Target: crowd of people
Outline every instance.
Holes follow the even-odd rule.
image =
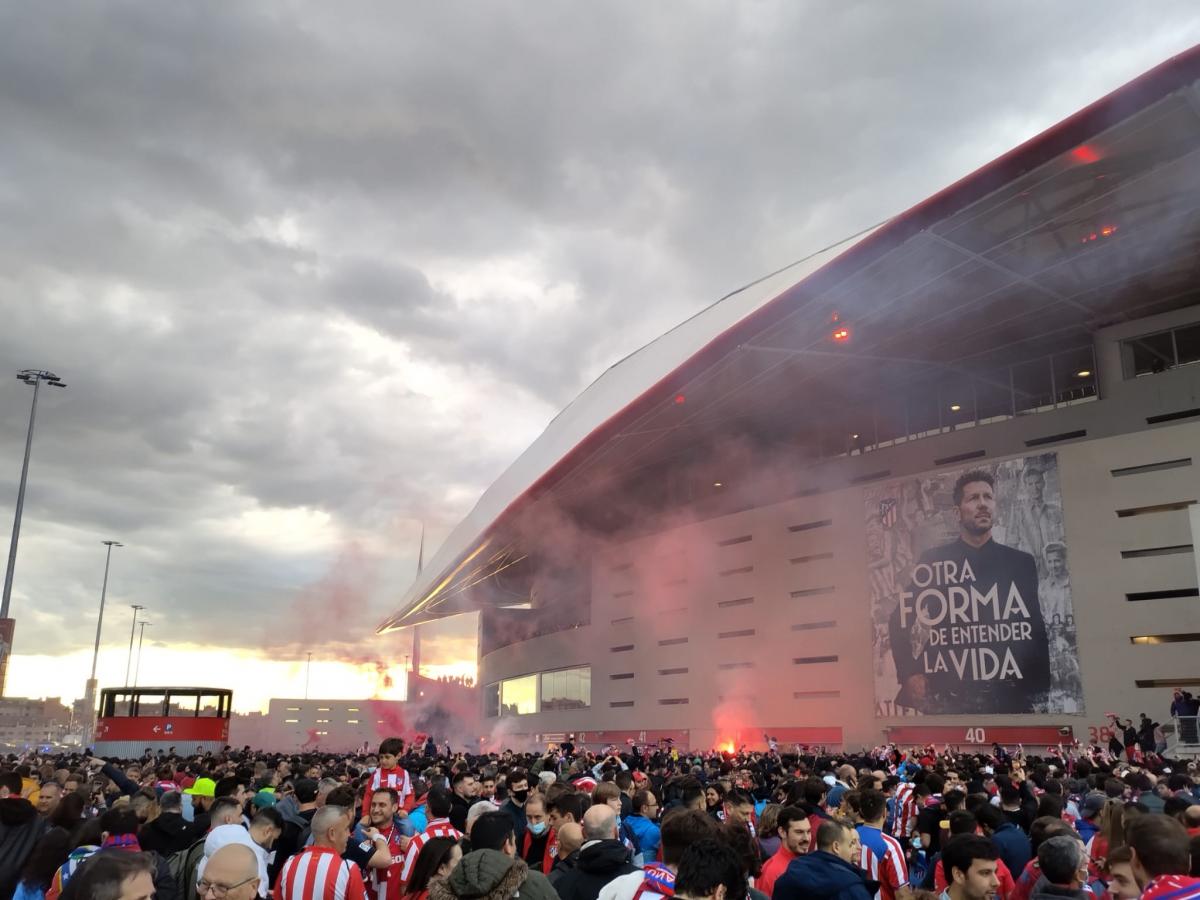
[[[769,900],[928,900],[1052,900],[1200,899],[1200,776],[1195,763],[1166,760],[1152,752],[1133,760],[1104,748],[1049,748],[1040,756],[996,746],[988,753],[883,746],[856,754],[813,748],[691,752],[669,745],[588,750],[568,742],[534,753],[468,754],[438,750],[433,741],[386,739],[376,753],[285,755],[227,748],[223,753],[120,761],[78,755],[9,757],[0,772],[0,897],[22,900],[188,900],[274,898],[278,900]]]

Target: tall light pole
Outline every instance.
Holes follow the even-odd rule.
[[[147,621],[143,620],[138,623],[140,628],[138,642],[137,654],[134,672],[133,687],[137,686],[140,669],[140,660],[145,627],[154,624]]]
[[[309,689],[311,670],[311,666],[312,652],[307,653],[306,675],[304,699],[307,700],[309,696]]]
[[[137,628],[139,612],[146,607],[134,604],[130,606],[134,611],[129,650],[129,654],[127,660],[127,667],[124,685],[129,686],[130,671],[132,666],[133,646]]]
[[[49,386],[65,388],[66,384],[54,373],[43,370],[26,369],[19,372],[16,377],[26,384],[35,387],[28,425],[24,457],[15,510],[14,522],[0,608],[0,696],[4,695],[4,690],[8,659],[13,640],[14,622],[9,616],[12,588],[27,479],[40,385],[44,382]]]
[[[94,728],[94,722],[96,706],[96,691],[97,685],[96,674],[106,596],[107,583],[113,547],[124,547],[122,543],[112,540],[101,541],[106,547],[106,558],[94,648],[91,670],[91,674],[86,686],[85,694],[88,704],[89,720],[85,727],[86,731],[86,737],[85,744],[90,743]]]

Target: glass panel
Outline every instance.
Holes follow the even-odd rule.
[[[500,683],[500,702],[502,715],[518,715],[531,714],[537,712],[537,675],[529,675],[518,678],[506,680]]]
[[[875,418],[878,442],[882,444],[907,436],[907,426],[905,412],[905,396],[901,393],[892,393],[881,397],[877,400],[875,410]]]
[[[1128,341],[1124,343],[1127,370],[1126,377],[1133,377],[1165,371],[1174,364],[1174,351],[1172,335],[1169,331],[1157,334],[1146,336]]]
[[[1006,368],[981,374],[974,379],[977,408],[977,412],[980,422],[999,417],[1007,417],[1012,415],[1012,396],[1009,370]]]
[[[1086,347],[1062,352],[1053,357],[1054,384],[1057,402],[1062,403],[1082,399],[1096,395],[1096,377],[1092,347]]]
[[[222,695],[201,695],[199,698],[199,710],[195,714],[201,717],[220,717],[222,714]]]
[[[1015,395],[1017,413],[1033,411],[1053,405],[1053,393],[1051,385],[1051,374],[1050,357],[1014,365],[1012,371],[1013,384]]]
[[[164,715],[165,710],[166,694],[139,694],[136,698],[135,716],[143,717],[158,717]]]
[[[975,403],[971,379],[957,373],[948,373],[939,385],[939,392],[941,408],[941,421],[946,426],[961,426],[975,421]]]
[[[938,389],[936,383],[927,381],[915,385],[908,391],[907,400],[909,423],[909,433],[915,437],[931,432],[936,432],[940,430]]]
[[[498,682],[486,685],[484,692],[484,711],[485,717],[492,718],[498,717],[500,713],[500,685]]]
[[[578,709],[590,707],[590,666],[544,673],[541,676],[541,701],[540,708],[544,710],[565,709]]]
[[[1200,361],[1200,325],[1191,325],[1175,330],[1175,342],[1179,365]]]

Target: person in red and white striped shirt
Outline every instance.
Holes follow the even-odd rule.
[[[343,859],[341,854],[350,837],[350,812],[341,807],[327,805],[316,812],[312,822],[313,844],[287,860],[280,872],[272,894],[273,900],[367,900],[364,882],[357,866]]]
[[[430,815],[434,817],[427,824],[424,830],[412,838],[405,854],[399,877],[400,881],[406,883],[410,880],[416,860],[428,840],[434,837],[450,837],[461,841],[462,835],[450,822],[449,817],[452,806],[451,794],[442,788],[432,788],[426,800]]]
[[[914,794],[915,786],[912,782],[901,782],[896,788],[894,800],[895,808],[895,813],[892,831],[892,835],[904,843],[910,838],[915,828],[917,816],[919,811]]]
[[[886,797],[880,791],[869,790],[861,792],[859,807],[864,822],[857,827],[861,844],[859,865],[867,874],[870,879],[880,884],[875,900],[895,900],[897,891],[909,881],[904,850],[899,840],[882,830],[887,816]]]
[[[388,738],[380,743],[379,765],[366,783],[361,804],[363,810],[369,809],[371,798],[375,791],[383,787],[390,788],[396,791],[402,808],[407,812],[414,807],[414,797],[411,779],[407,770],[399,764],[399,758],[404,752],[404,741],[399,738]]]

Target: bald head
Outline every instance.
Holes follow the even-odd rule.
[[[568,822],[561,825],[557,831],[558,850],[559,858],[564,857],[580,849],[583,842],[583,830],[580,824],[572,822]]]
[[[208,858],[202,877],[202,881],[217,887],[233,888],[225,895],[231,900],[247,900],[257,896],[260,880],[257,856],[247,845],[239,843],[223,845]]]
[[[592,806],[583,815],[583,835],[585,841],[613,839],[617,838],[616,815],[614,809],[603,802]]]

